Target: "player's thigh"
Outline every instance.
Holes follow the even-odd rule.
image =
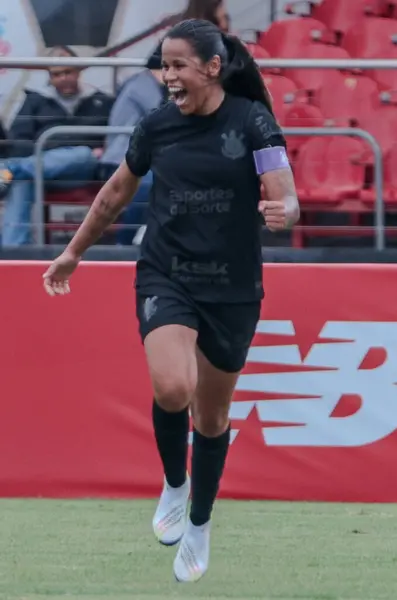
[[[197,382],[197,362],[195,350],[197,337],[198,321],[193,308],[181,298],[176,297],[166,298],[137,296],[137,314],[140,326],[140,331],[146,354],[149,371],[156,400],[165,410],[178,411],[190,404]]]
[[[231,304],[217,304],[201,303],[197,306],[200,320],[199,326],[198,347],[211,364],[221,371],[232,374],[241,371],[245,364],[248,352],[254,336],[259,318],[261,306],[260,301],[251,303]]]
[[[255,303],[220,305],[199,305],[200,323],[200,329],[197,342],[198,346],[198,381],[194,403],[194,418],[199,430],[205,429],[205,435],[219,435],[226,427],[228,423],[228,414],[235,386],[240,373],[244,366],[250,345],[254,336],[260,313],[260,302]]]

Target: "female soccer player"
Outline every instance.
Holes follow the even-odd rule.
[[[167,33],[162,46],[163,76],[172,100],[142,119],[132,136],[125,160],[99,193],[83,223],[62,255],[55,260],[43,276],[45,288],[50,295],[68,293],[69,279],[84,253],[113,221],[137,189],[139,181],[151,168],[154,175],[150,213],[137,267],[136,286],[137,315],[154,391],[153,420],[155,436],[164,471],[164,487],[153,520],[154,535],[165,545],[180,543],[174,563],[174,574],[178,581],[195,582],[206,572],[209,563],[211,515],[228,452],[230,427],[228,414],[232,395],[256,328],[263,296],[260,234],[262,214],[269,229],[275,231],[290,228],[299,219],[299,207],[282,133],[273,115],[269,96],[255,62],[240,41],[221,32],[215,25],[203,20],[187,20],[178,24]],[[189,406],[193,417],[193,452],[190,478],[187,471]],[[191,492],[192,504],[187,518],[187,506]],[[261,184],[267,199],[261,201]]]

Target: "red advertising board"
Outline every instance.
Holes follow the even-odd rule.
[[[397,322],[395,304],[397,293],[397,265],[269,265],[264,267],[266,298],[245,371],[239,379],[231,411],[233,437],[220,495],[226,498],[397,502],[396,456],[397,452]],[[1,314],[0,377],[0,496],[95,497],[152,497],[161,488],[162,476],[151,427],[152,393],[136,322],[133,290],[134,264],[82,263],[72,281],[72,295],[52,299],[43,292],[41,276],[46,263],[0,263]]]

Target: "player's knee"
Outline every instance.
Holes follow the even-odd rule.
[[[200,407],[196,405],[193,412],[193,420],[195,428],[203,435],[207,437],[217,437],[226,431],[229,423],[229,419],[228,410],[223,408],[216,410],[212,410],[209,412],[204,410],[200,410]]]
[[[156,399],[159,405],[165,410],[172,412],[178,412],[184,409],[190,404],[195,388],[195,382],[190,377],[174,377],[176,376],[168,378],[162,382],[156,385]]]

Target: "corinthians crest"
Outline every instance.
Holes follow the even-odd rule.
[[[222,149],[222,154],[227,158],[232,160],[236,160],[242,158],[246,155],[247,150],[245,145],[243,141],[245,137],[243,134],[238,135],[235,130],[231,130],[228,134],[225,133],[221,135],[224,142]]]

